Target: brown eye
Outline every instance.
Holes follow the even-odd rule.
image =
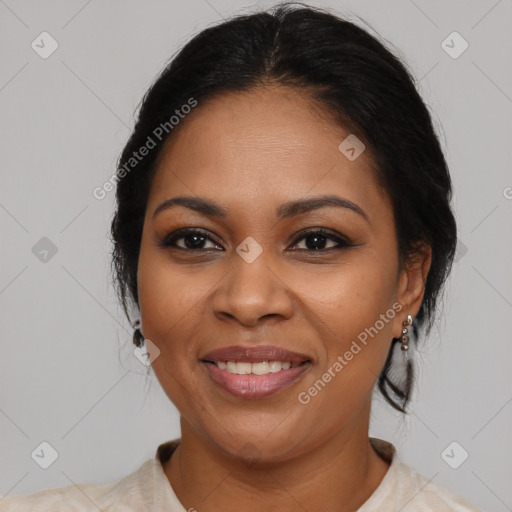
[[[160,246],[165,248],[172,247],[180,250],[203,251],[221,247],[209,237],[206,231],[194,229],[185,229],[176,231],[165,237],[159,244]],[[204,247],[209,242],[213,243],[214,247]]]
[[[322,228],[317,230],[307,232],[302,234],[301,237],[296,239],[294,246],[298,244],[298,241],[305,240],[305,247],[296,250],[316,251],[320,252],[351,247],[351,244],[345,239],[339,236],[333,234],[329,231]],[[330,242],[334,242],[334,246],[328,247],[324,247]]]

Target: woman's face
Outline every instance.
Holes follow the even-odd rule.
[[[139,258],[138,279],[142,332],[160,351],[152,366],[165,392],[181,413],[182,427],[226,452],[276,461],[297,456],[342,433],[367,428],[372,389],[383,366],[393,337],[401,336],[401,324],[408,314],[416,315],[421,302],[423,280],[420,274],[400,272],[392,207],[388,196],[378,187],[370,169],[371,157],[367,149],[354,159],[361,147],[338,146],[350,133],[318,115],[305,98],[283,87],[266,87],[246,93],[225,95],[199,106],[185,118],[164,149],[149,195]],[[214,208],[198,208],[175,203],[154,213],[165,200],[184,196],[213,204]],[[338,199],[338,205],[328,202],[306,203],[325,196]],[[187,228],[201,233],[168,235]]]

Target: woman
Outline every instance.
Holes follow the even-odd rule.
[[[120,300],[130,321],[137,315],[134,343],[147,355],[164,390],[181,414],[181,439],[159,445],[156,456],[119,482],[99,486],[84,484],[45,491],[24,497],[6,497],[0,502],[2,510],[146,510],[157,511],[306,510],[311,511],[478,510],[459,497],[417,473],[400,461],[392,444],[368,436],[372,392],[377,385],[390,405],[404,413],[410,397],[414,370],[409,351],[431,328],[436,304],[454,257],[457,230],[450,206],[451,178],[428,112],[404,66],[379,41],[357,26],[314,7],[281,5],[269,12],[235,18],[201,32],[180,51],[145,95],[134,130],[120,158],[117,173],[117,209],[112,223],[113,261]]]

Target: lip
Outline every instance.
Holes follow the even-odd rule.
[[[221,348],[207,353],[201,358],[201,362],[206,369],[210,377],[216,384],[235,397],[247,399],[256,399],[268,397],[280,392],[296,383],[312,366],[312,358],[304,354],[287,350],[281,347],[269,345],[263,345],[248,347],[239,345]],[[281,361],[299,365],[288,369],[262,375],[247,374],[243,375],[230,373],[226,370],[222,370],[214,363],[220,361],[243,361],[253,363],[263,361]]]
[[[275,394],[291,386],[300,379],[305,372],[312,366],[310,361],[304,363],[299,366],[264,375],[241,375],[231,373],[225,370],[221,370],[216,364],[208,361],[202,361],[209,375],[215,383],[235,397],[249,399],[253,399],[264,398]]]
[[[218,349],[209,352],[200,358],[203,362],[234,361],[245,361],[249,362],[270,361],[287,361],[293,364],[299,364],[312,359],[307,355],[287,350],[281,347],[270,345],[261,345],[249,347],[238,345],[236,346],[231,346]]]

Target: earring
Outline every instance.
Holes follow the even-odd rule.
[[[403,326],[401,340],[401,349],[403,352],[403,356],[406,367],[408,362],[409,338],[409,326],[411,326],[413,321],[412,316],[408,313],[407,318],[403,323]]]
[[[143,335],[140,329],[140,320],[137,320],[133,325],[134,329],[133,340],[134,345],[137,347],[142,347],[142,344],[143,346],[145,340]]]
[[[402,331],[400,337],[392,339],[392,347],[385,365],[384,370],[379,379],[379,388],[394,407],[402,412],[406,412],[404,408],[409,401],[411,394],[415,371],[414,370],[414,361],[416,350],[415,342],[409,346],[409,329],[413,322],[413,318],[409,313],[402,323]],[[388,390],[395,396],[391,399]],[[394,398],[397,398],[399,406],[395,403]]]

